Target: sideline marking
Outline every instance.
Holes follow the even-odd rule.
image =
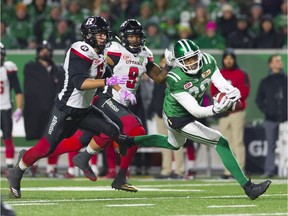
[[[134,207],[149,206],[153,206],[156,204],[112,204],[110,205],[105,205],[108,207]]]
[[[210,215],[212,214],[207,215],[209,214],[201,215],[202,216],[270,216],[274,215],[272,216],[276,215],[274,216],[284,215],[288,215],[288,213],[282,213],[278,212],[280,213],[276,212],[278,213],[258,213],[252,214],[254,213],[249,214],[245,213],[235,214],[218,214],[216,215],[217,214]],[[195,216],[195,214],[191,215],[172,215],[175,216]]]
[[[257,205],[221,205],[223,206],[219,205],[214,205],[210,206],[207,206],[207,208],[235,208],[250,207],[254,207]]]
[[[29,206],[27,205],[31,206],[38,205],[44,206],[42,205],[58,205],[58,203],[48,203],[50,202],[45,203],[41,202],[42,203],[36,202],[32,203],[16,203],[11,205],[16,206]]]

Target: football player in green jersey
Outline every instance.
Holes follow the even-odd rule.
[[[163,112],[163,119],[168,129],[168,136],[156,135],[149,135],[133,137],[130,141],[125,143],[118,139],[121,154],[126,154],[127,146],[138,145],[142,147],[159,147],[168,149],[177,150],[184,144],[187,139],[214,147],[221,159],[224,165],[243,188],[248,197],[253,200],[265,192],[272,181],[268,180],[258,184],[251,183],[244,174],[229,147],[228,141],[222,135],[219,131],[213,129],[205,126],[196,120],[196,118],[203,118],[227,111],[241,96],[239,90],[228,83],[223,77],[218,69],[216,61],[210,54],[200,52],[199,47],[192,41],[187,39],[183,39],[176,42],[171,51],[165,50],[166,63],[173,67],[168,73],[166,79],[167,88],[166,88]],[[222,92],[226,93],[227,98],[223,97],[220,102],[215,99],[213,105],[206,107],[201,106],[203,95],[211,83],[211,82]]]

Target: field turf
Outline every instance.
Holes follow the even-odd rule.
[[[250,200],[244,193],[243,189],[233,180],[208,179],[186,180],[155,180],[151,178],[131,178],[129,182],[138,187],[139,191],[135,193],[111,190],[111,180],[105,180],[100,178],[97,182],[91,182],[85,178],[65,179],[31,178],[23,178],[22,185],[22,199],[16,199],[9,198],[9,191],[6,179],[1,177],[1,194],[4,202],[11,205],[17,216],[98,216],[155,216],[166,216],[211,215],[228,216],[232,215],[255,216],[261,216],[288,215],[287,198],[287,179],[272,179],[272,183],[266,193],[254,201]],[[262,179],[254,179],[256,183],[262,181]]]

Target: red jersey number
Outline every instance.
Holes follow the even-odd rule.
[[[136,78],[137,78],[139,73],[139,69],[136,67],[132,67],[129,69],[129,73],[128,75],[129,79],[127,80],[126,85],[127,88],[131,88],[131,89],[135,88]]]

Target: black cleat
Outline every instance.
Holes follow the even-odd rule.
[[[116,190],[121,190],[129,192],[137,192],[138,190],[137,188],[130,184],[125,180],[121,180],[117,179],[117,176],[112,183],[111,186],[111,187]]]
[[[265,193],[271,183],[271,181],[269,180],[267,180],[261,183],[257,184],[252,183],[250,179],[243,188],[246,194],[251,200],[255,200],[257,198],[261,195]]]
[[[127,182],[126,174],[127,170],[121,169],[120,168],[119,172],[114,180],[111,185],[112,187],[113,188],[117,190],[121,190],[129,192],[137,192],[138,190],[137,188]]]
[[[24,172],[21,173],[21,170],[19,173],[20,168],[16,167],[17,168],[11,168],[7,170],[7,179],[8,181],[11,194],[12,197],[17,198],[21,198],[21,182],[22,176]]]
[[[90,180],[92,181],[96,181],[97,179],[97,177],[91,168],[86,160],[83,160],[82,155],[85,152],[81,153],[80,153],[73,158],[73,161],[74,165],[81,169],[86,177]]]

